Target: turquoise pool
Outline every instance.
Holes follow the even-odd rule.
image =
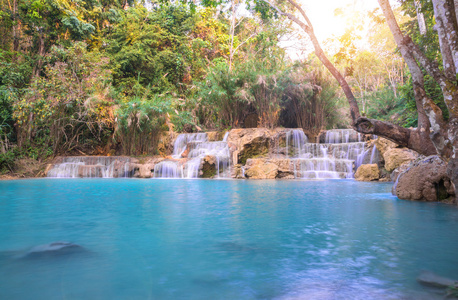
[[[439,296],[436,291],[423,288],[415,280],[421,270],[429,270],[444,276],[458,279],[458,209],[449,205],[401,201],[390,195],[391,184],[357,182],[352,180],[306,181],[164,180],[110,179],[37,179],[33,180],[0,181],[0,299],[401,299],[431,299]],[[78,250],[59,255],[28,255],[31,248],[57,241],[67,241],[81,246]]]

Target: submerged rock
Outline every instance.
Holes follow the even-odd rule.
[[[77,253],[85,252],[85,248],[79,245],[70,242],[58,241],[59,242],[54,242],[47,244],[39,245],[32,248],[19,258],[25,259],[29,259],[49,257],[57,256],[66,255]]]
[[[417,281],[422,284],[424,285],[441,288],[447,288],[455,285],[458,284],[458,281],[453,280],[448,278],[442,277],[432,272],[428,271],[422,271],[420,275],[417,277]]]
[[[394,193],[399,199],[429,201],[446,201],[451,199],[455,196],[453,187],[447,172],[447,163],[442,160],[437,156],[430,156],[423,159],[418,160],[412,163],[408,169],[399,175],[393,189]]]
[[[359,181],[369,181],[378,180],[380,177],[380,171],[377,164],[367,164],[365,165],[361,165],[357,170],[355,174],[355,179]]]

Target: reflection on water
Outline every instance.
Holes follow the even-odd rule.
[[[423,288],[414,280],[421,270],[429,270],[446,277],[458,278],[458,238],[458,209],[446,205],[401,201],[389,195],[391,185],[350,181],[321,181],[311,182],[291,181],[131,180],[125,179],[109,180],[46,180],[1,181],[0,189],[0,299],[320,299],[431,299],[444,297],[436,291]],[[66,241],[81,246],[62,253],[46,253],[33,259],[19,259],[33,249],[41,250],[69,244],[48,244],[57,241]]]

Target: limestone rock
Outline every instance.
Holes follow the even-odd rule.
[[[72,243],[68,242],[64,242],[58,241],[59,242],[54,242],[47,244],[36,246],[29,250],[22,256],[19,258],[26,259],[30,259],[43,258],[55,256],[72,254],[73,253],[83,252],[86,250],[82,246]]]
[[[382,157],[384,157],[385,152],[386,152],[391,149],[399,147],[397,146],[399,145],[387,139],[379,137],[379,138],[376,139],[375,144],[376,147]]]
[[[151,163],[146,163],[148,164],[138,164],[138,176],[135,177],[144,178],[149,178],[153,177],[154,173],[154,168],[155,164]]]
[[[177,137],[179,135],[178,134],[172,131],[167,131],[169,132],[164,132],[160,135],[158,144],[157,149],[159,155],[164,156],[171,155],[173,151],[173,143]]]
[[[208,155],[204,157],[202,165],[202,178],[213,178],[216,174],[217,173],[216,168],[217,161],[215,156],[211,155]]]
[[[231,169],[232,170],[231,177],[237,179],[243,179],[245,178],[244,173],[243,166],[239,164],[235,164]]]
[[[393,191],[398,198],[409,200],[432,201],[450,201],[454,196],[454,190],[449,177],[447,174],[447,163],[442,160],[437,156],[430,156],[423,159],[420,159],[412,163],[407,170],[400,174],[393,188]]]
[[[245,176],[250,179],[275,179],[278,173],[278,167],[276,164],[269,162],[265,159],[248,159],[246,166]]]
[[[355,174],[355,179],[358,181],[369,181],[378,180],[380,176],[380,171],[377,164],[364,164],[366,165],[361,165],[357,170]]]
[[[211,132],[207,132],[208,141],[221,141],[223,139],[224,135],[225,132],[215,131],[209,131]]]
[[[415,152],[406,148],[393,148],[384,152],[383,157],[385,161],[385,168],[387,171],[391,171],[402,165],[406,163],[408,163],[416,159],[419,155]]]
[[[458,283],[457,281],[448,278],[442,277],[432,272],[428,271],[422,271],[420,275],[417,277],[417,281],[422,284],[424,285],[436,287],[441,288],[447,288],[454,285]]]
[[[231,130],[228,137],[228,141],[231,151],[238,150],[238,163],[245,164],[248,158],[258,158],[267,156],[269,149],[269,144],[271,133],[268,129],[264,128],[250,128],[248,129],[235,129]]]

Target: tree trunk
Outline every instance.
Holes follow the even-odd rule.
[[[38,77],[40,74],[43,64],[43,58],[45,54],[45,40],[44,35],[43,28],[39,28],[39,32],[38,51],[38,60],[33,73],[35,75],[34,76]]]

